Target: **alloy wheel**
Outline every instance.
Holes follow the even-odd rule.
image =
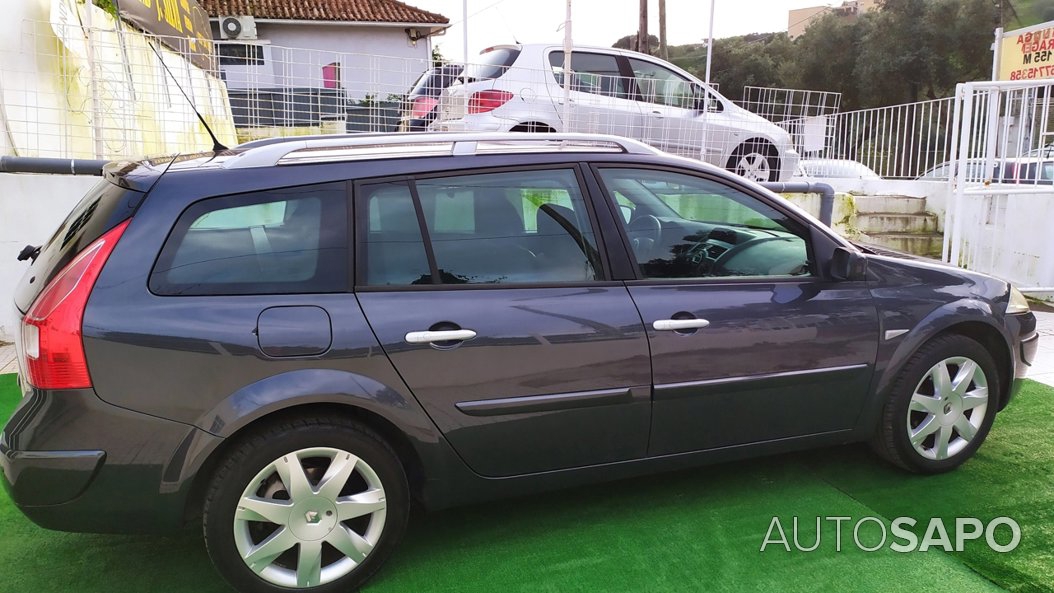
[[[238,502],[233,524],[235,546],[244,563],[263,580],[282,587],[308,588],[331,582],[348,574],[361,564],[377,544],[384,529],[387,508],[384,489],[376,471],[360,458],[346,451],[325,447],[314,447],[289,453],[269,463],[249,482]]]
[[[922,457],[933,460],[944,460],[961,453],[978,434],[986,416],[989,399],[988,379],[982,367],[972,359],[960,356],[943,359],[928,370],[916,386],[910,400],[906,422],[906,428],[911,446]]]
[[[763,154],[756,152],[750,152],[740,155],[737,159],[735,165],[735,170],[736,174],[756,182],[766,182],[770,180],[771,173],[771,169],[768,157]]]

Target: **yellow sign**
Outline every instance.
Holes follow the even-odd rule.
[[[1005,81],[1049,79],[1054,78],[1054,21],[1031,27],[1005,32],[1000,42],[1000,53],[998,73],[998,80]]]

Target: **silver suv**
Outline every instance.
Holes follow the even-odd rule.
[[[564,49],[559,45],[532,44],[495,46],[484,51],[478,62],[467,66],[459,81],[444,92],[438,116],[432,128],[439,131],[490,131],[577,132],[612,134],[637,139],[670,153],[715,164],[754,181],[785,181],[793,175],[799,159],[788,133],[771,122],[737,106],[698,79],[667,62],[636,52],[600,47],[578,47],[572,52],[570,74],[565,88]]]

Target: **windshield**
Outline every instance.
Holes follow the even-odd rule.
[[[521,51],[516,48],[500,48],[484,53],[473,63],[467,65],[461,78],[462,82],[471,82],[496,79],[503,75],[515,61]]]

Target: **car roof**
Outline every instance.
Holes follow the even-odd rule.
[[[143,160],[110,163],[104,169],[104,174],[112,183],[145,192],[157,177],[168,172],[216,169],[236,170],[294,164],[364,161],[418,157],[462,156],[479,154],[614,153],[645,155],[659,155],[664,153],[642,142],[612,135],[569,133],[403,133],[370,133],[280,137],[251,141],[223,151],[182,154]]]

